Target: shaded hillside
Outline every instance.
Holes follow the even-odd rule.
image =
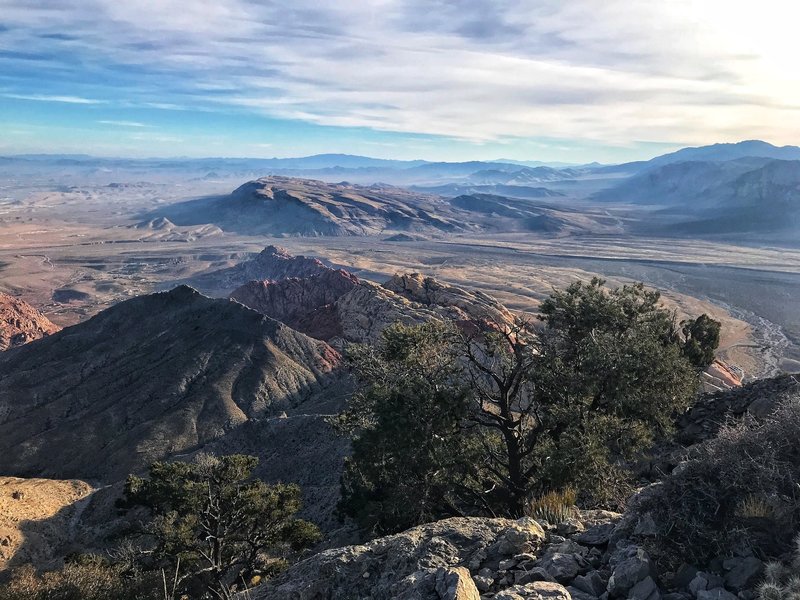
[[[315,236],[322,235],[338,236],[375,234],[385,230],[436,231],[453,231],[466,229],[462,220],[447,214],[440,214],[442,204],[439,198],[388,186],[360,186],[344,183],[332,184],[319,181],[273,176],[246,183],[227,196],[194,200],[159,209],[152,217],[164,216],[179,225],[195,225],[212,223],[227,231],[250,234]]]
[[[7,294],[0,292],[0,352],[52,334],[58,331],[59,327],[51,322],[30,304]]]
[[[40,341],[0,355],[0,473],[8,475],[116,480],[156,460],[193,450],[225,435],[249,419],[268,416],[307,403],[314,403],[334,379],[339,356],[332,348],[231,301],[209,299],[184,285],[169,292],[136,298],[107,309],[93,318]]]

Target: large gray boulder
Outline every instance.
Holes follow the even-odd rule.
[[[475,518],[452,518],[416,527],[395,535],[377,539],[366,544],[323,551],[296,564],[275,580],[252,590],[250,595],[253,600],[327,600],[331,598],[369,598],[373,600],[473,600],[478,592],[469,572],[477,573],[487,565],[496,570],[499,561],[523,552],[537,552],[544,541],[545,533],[533,519],[518,520]],[[569,596],[541,595],[529,597],[569,600]]]

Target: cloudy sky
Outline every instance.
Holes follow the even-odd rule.
[[[385,157],[453,160],[504,158],[582,162],[594,160],[609,162],[649,157],[682,146],[760,138],[778,144],[800,144],[800,34],[800,3],[789,0],[391,0],[290,1],[248,0],[0,0],[0,153],[63,152],[135,156],[294,156],[325,152],[342,152]]]

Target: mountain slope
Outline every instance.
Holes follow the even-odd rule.
[[[0,474],[7,475],[115,480],[142,469],[152,461],[196,449],[224,435],[245,422],[317,400],[335,379],[339,356],[332,348],[231,301],[209,299],[184,285],[169,292],[136,298],[107,309],[93,318],[40,341],[0,354]]]
[[[7,294],[0,292],[0,351],[6,350],[46,336],[57,332],[59,328],[33,307],[27,303]]]
[[[446,214],[438,214],[443,205],[439,198],[388,186],[360,186],[344,183],[332,184],[319,181],[272,176],[245,183],[228,196],[194,200],[169,206],[148,217],[155,218],[162,216],[179,225],[195,225],[213,223],[224,230],[250,234],[315,236],[320,235],[338,236],[375,234],[387,230],[432,231],[456,231],[465,229],[462,220]]]

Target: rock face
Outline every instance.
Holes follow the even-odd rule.
[[[4,293],[0,292],[0,352],[52,334],[57,332],[60,328],[51,322],[37,310],[29,304]]]
[[[232,301],[210,299],[183,285],[169,292],[135,298],[106,310],[86,322],[70,327],[41,341],[0,355],[0,474],[113,481],[140,470],[153,461],[204,447],[252,419],[261,419],[308,404],[313,405],[332,396],[328,387],[337,381],[338,353],[325,343],[310,338]]]
[[[677,422],[679,441],[686,446],[701,442],[715,436],[728,416],[737,417],[749,414],[757,418],[763,418],[770,414],[777,405],[788,398],[800,397],[800,377],[796,375],[784,375],[776,377],[758,380],[740,387],[704,395],[697,401],[693,407],[679,418]]]
[[[342,322],[333,315],[326,319],[319,313],[331,313],[324,309],[358,286],[360,282],[358,278],[342,270],[329,270],[305,278],[294,277],[277,281],[252,281],[238,288],[231,294],[231,298],[272,318],[282,321],[292,327],[319,339],[330,339],[342,334]]]
[[[446,597],[455,600],[476,600],[475,582],[468,575],[487,566],[496,569],[500,560],[514,554],[537,551],[545,539],[545,533],[536,522],[528,519],[521,520],[453,518],[417,527],[396,535],[378,539],[367,544],[324,551],[293,566],[277,579],[252,591],[251,596],[257,600],[320,600],[332,598],[370,598],[376,600],[439,600]],[[564,589],[563,599],[570,598]]]
[[[271,245],[252,258],[242,262],[232,267],[216,270],[193,277],[188,283],[202,291],[216,292],[223,289],[226,295],[229,291],[252,281],[275,281],[290,278],[302,278],[325,273],[332,269],[317,259],[303,256],[294,256],[290,254],[283,248]]]
[[[469,292],[460,288],[442,283],[418,273],[396,275],[383,285],[384,287],[411,300],[426,306],[439,306],[452,309],[459,318],[455,320],[473,321],[480,320],[488,323],[501,324],[511,324],[515,318],[505,307],[490,296],[479,291]]]
[[[227,196],[191,201],[170,206],[150,216],[154,218],[162,216],[179,225],[195,225],[213,223],[224,230],[250,234],[318,236],[322,235],[341,236],[378,234],[386,230],[421,231],[458,231],[466,229],[465,220],[452,215],[452,209],[438,197],[384,185],[359,186],[346,183],[326,183],[321,181],[277,176],[270,176],[246,183]]]
[[[432,320],[444,320],[455,321],[464,327],[484,325],[502,326],[513,324],[514,317],[507,309],[487,295],[443,284],[418,274],[397,275],[382,286],[361,280],[345,271],[330,269],[324,273],[304,278],[293,278],[280,281],[257,281],[248,283],[234,291],[231,298],[261,313],[284,322],[299,331],[337,346],[344,342],[373,343],[378,341],[381,332],[392,323],[416,324]]]

